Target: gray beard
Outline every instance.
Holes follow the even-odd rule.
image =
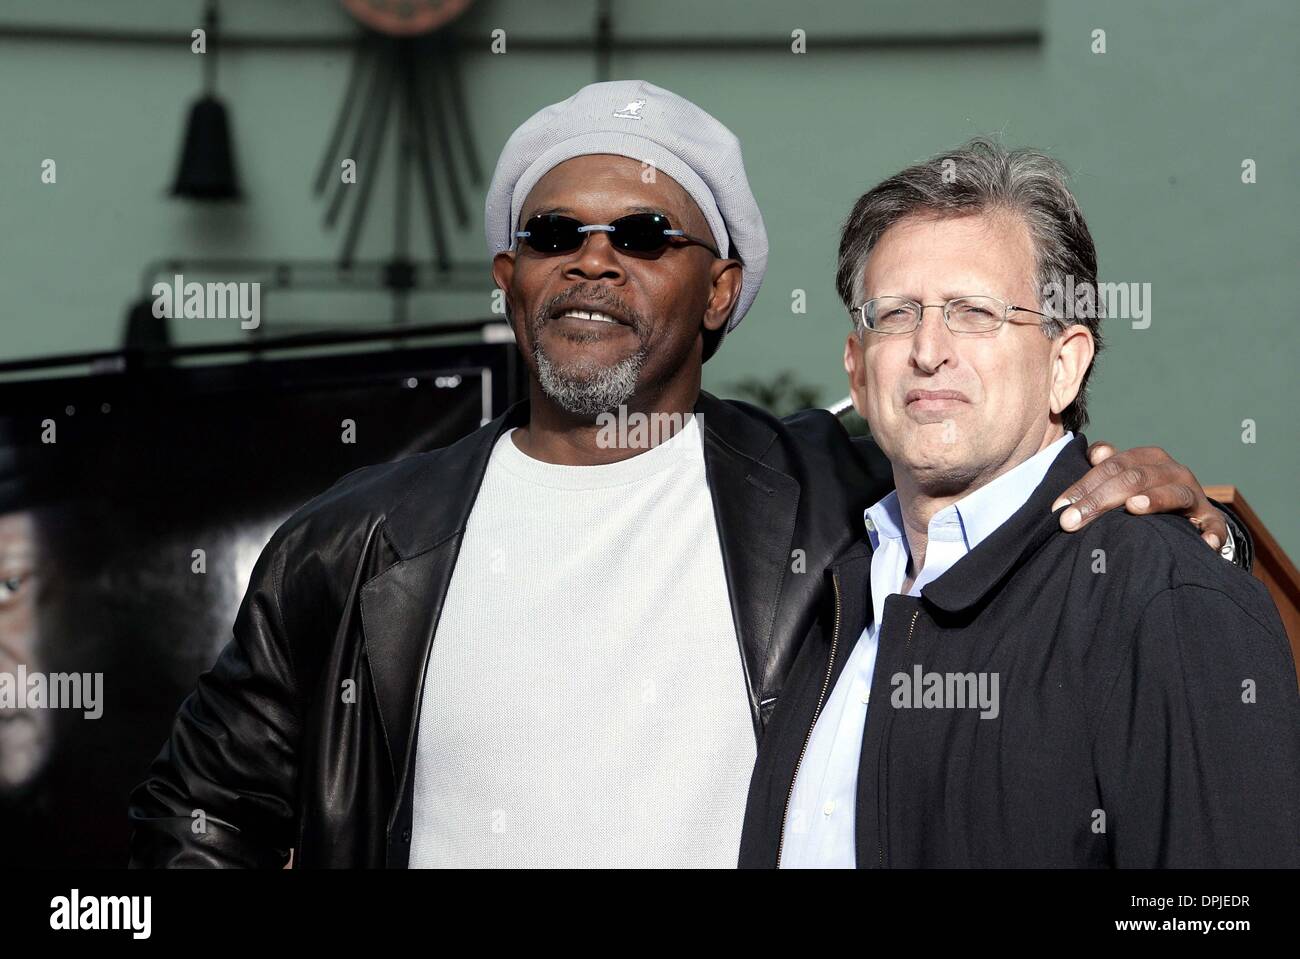
[[[565,366],[555,365],[535,341],[534,354],[539,383],[544,393],[561,408],[575,416],[595,418],[600,414],[624,405],[633,396],[646,354],[644,347],[625,359],[611,366],[600,366],[586,361]]]

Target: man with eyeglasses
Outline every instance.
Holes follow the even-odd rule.
[[[854,402],[892,466],[895,490],[864,511],[865,537],[829,564],[829,601],[801,649],[760,747],[742,841],[742,865],[757,867],[1272,867],[1300,865],[1300,701],[1289,643],[1266,588],[1251,576],[1208,555],[1186,523],[1164,517],[1107,513],[1078,536],[1061,531],[1058,492],[1086,472],[1087,383],[1100,345],[1099,316],[1058,319],[1043,310],[1041,292],[1066,281],[1096,289],[1095,246],[1059,163],[1044,155],[979,139],[883,181],[857,202],[842,232],[837,286],[856,323],[843,354]]]
[[[354,472],[297,512],[275,533],[255,568],[228,648],[182,708],[169,743],[132,799],[134,864],[281,866],[292,847],[301,866],[734,866],[756,747],[796,652],[825,594],[821,569],[859,535],[862,509],[889,491],[889,466],[870,442],[852,443],[832,415],[813,410],[782,421],[749,405],[718,400],[701,390],[701,366],[752,305],[765,271],[767,238],[734,135],[699,107],[647,82],[597,83],[539,112],[512,134],[498,161],[485,208],[493,271],[531,379],[529,401],[446,449]],[[1228,530],[1189,472],[1158,449],[1118,454],[1068,490],[1085,522],[1144,493],[1152,510],[1173,510],[1221,546]],[[640,430],[609,432],[601,421],[615,411],[681,425],[659,443]]]

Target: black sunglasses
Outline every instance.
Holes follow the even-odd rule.
[[[620,251],[637,254],[657,254],[663,252],[676,239],[706,247],[716,257],[720,257],[719,251],[710,243],[673,228],[667,217],[657,213],[634,213],[615,219],[609,224],[583,224],[578,220],[558,214],[543,214],[534,216],[527,221],[524,229],[516,232],[515,237],[523,239],[533,251],[544,254],[568,253],[580,248],[589,234],[597,231],[608,233],[611,244]]]

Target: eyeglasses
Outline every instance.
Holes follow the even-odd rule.
[[[995,297],[979,295],[968,295],[952,299],[943,304],[921,304],[907,298],[895,296],[877,297],[849,310],[857,329],[887,335],[911,333],[919,327],[925,308],[942,308],[945,325],[953,334],[970,334],[990,332],[999,328],[1009,317],[1012,312],[1026,312],[1049,318],[1049,314],[1009,304]]]
[[[721,255],[713,244],[673,228],[665,215],[653,213],[634,213],[615,219],[609,224],[583,224],[578,220],[558,214],[543,214],[532,217],[527,221],[523,230],[515,232],[514,236],[525,241],[532,250],[544,254],[567,253],[579,249],[591,232],[606,232],[615,249],[634,254],[660,254],[677,239],[705,247],[717,258]]]

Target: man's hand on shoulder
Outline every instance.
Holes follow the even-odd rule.
[[[1121,507],[1131,514],[1180,513],[1200,531],[1202,540],[1218,552],[1228,540],[1229,529],[1223,513],[1206,497],[1199,482],[1188,467],[1176,461],[1162,448],[1154,446],[1140,447],[1118,452],[1109,444],[1098,442],[1089,446],[1088,457],[1094,468],[1062,493],[1052,506],[1053,510],[1069,504],[1060,517],[1061,527],[1067,531],[1077,531],[1105,512]]]

